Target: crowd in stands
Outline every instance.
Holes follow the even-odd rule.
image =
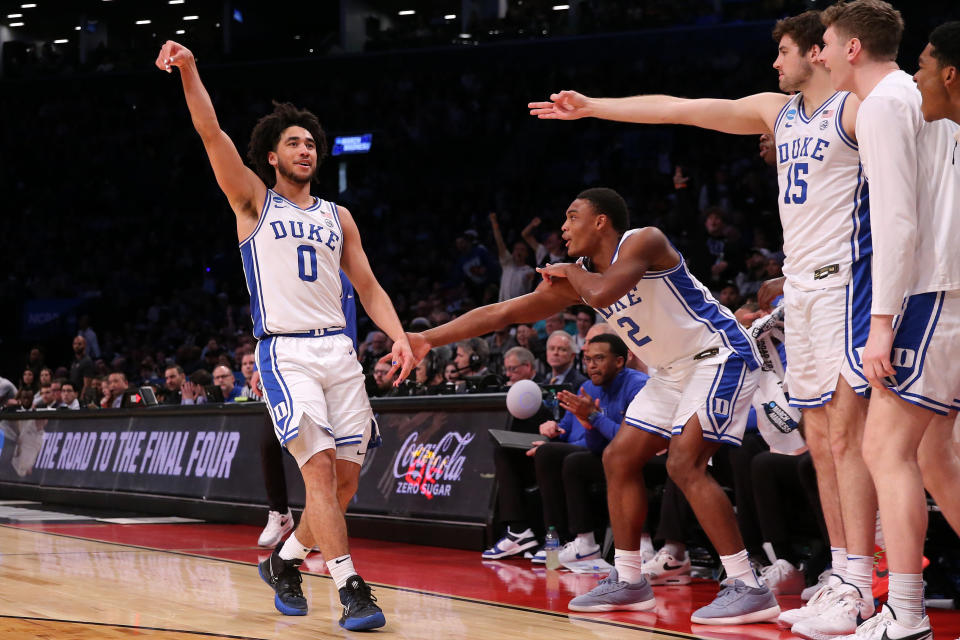
[[[372,154],[346,161],[347,189],[338,190],[338,158],[328,160],[316,193],[346,206],[353,212],[378,279],[392,297],[399,316],[409,331],[437,326],[477,306],[524,294],[537,285],[536,266],[567,259],[558,230],[567,206],[587,186],[611,186],[627,198],[634,226],[658,225],[723,304],[736,310],[769,278],[779,277],[782,260],[775,172],[761,156],[771,148],[758,140],[675,128],[645,128],[586,121],[577,123],[540,122],[527,116],[526,103],[572,87],[595,96],[639,93],[738,96],[775,88],[776,75],[756,52],[776,53],[766,28],[741,33],[714,49],[641,47],[635,56],[623,58],[623,48],[596,52],[587,43],[561,60],[532,57],[519,65],[515,55],[458,51],[439,61],[410,56],[376,60],[376,81],[370,80],[374,62],[321,63],[201,69],[222,124],[240,149],[272,98],[287,100],[316,112],[329,131],[375,131]],[[249,297],[244,285],[233,217],[219,192],[174,80],[151,69],[130,66],[120,91],[110,73],[95,79],[67,79],[50,84],[23,80],[20,91],[0,91],[0,118],[30,125],[0,130],[0,177],[8,212],[0,219],[0,255],[30,255],[12,263],[0,279],[0,300],[11,301],[0,329],[18,351],[0,361],[0,403],[7,410],[123,407],[130,390],[152,385],[161,403],[179,405],[258,400]],[[397,389],[379,358],[390,351],[390,340],[360,313],[358,352],[372,396],[499,389],[528,378],[545,384],[583,384],[589,363],[584,360],[596,314],[579,306],[535,324],[508,328],[435,351],[420,364],[410,385]],[[689,17],[689,23],[717,20],[715,12],[688,9],[714,5],[700,2],[585,3],[583,21],[649,27]],[[822,535],[814,523],[801,554],[796,539],[783,540],[785,527],[766,526],[742,508],[741,524],[750,547],[772,538],[767,532],[778,530],[778,558],[809,565],[806,582],[815,582],[825,562]],[[18,338],[24,302],[37,299],[80,299],[84,314],[63,335],[35,340],[27,332]],[[749,449],[750,459],[721,464],[742,505],[753,505],[770,483],[748,483],[754,465],[782,464],[761,443]],[[569,528],[555,495],[544,513],[573,542],[596,524],[593,514],[573,513]],[[486,27],[519,33],[541,28],[553,15],[510,13],[503,23]],[[676,510],[667,519],[680,533],[659,536],[672,545],[667,550],[677,560],[689,539]],[[503,522],[528,544],[535,523],[521,522],[514,502]],[[792,500],[815,515],[819,508],[801,490]],[[642,371],[643,364],[625,357],[622,368]],[[582,539],[582,549],[592,549],[601,543],[591,535]],[[794,456],[792,474],[810,459]],[[599,67],[616,65],[616,73],[597,73]],[[747,477],[734,478],[733,467],[745,468]]]

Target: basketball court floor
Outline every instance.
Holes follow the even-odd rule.
[[[260,639],[339,638],[355,635],[338,627],[339,600],[319,553],[305,561],[303,589],[311,610],[306,617],[284,617],[273,608],[273,592],[259,579],[255,564],[270,552],[254,545],[260,529],[251,526],[212,524],[182,519],[127,516],[100,518],[79,511],[16,501],[0,502],[0,637],[73,639],[134,637],[155,640],[214,638]],[[690,612],[714,598],[716,583],[695,580],[691,586],[657,588],[658,610],[648,613],[572,614],[565,609],[568,599],[592,587],[598,576],[549,571],[521,559],[483,563],[475,552],[356,539],[351,542],[356,565],[375,593],[387,617],[387,626],[374,634],[399,638],[530,639],[591,639],[732,638],[778,640],[794,637],[772,624],[719,627],[690,625]],[[960,632],[960,611],[930,610],[937,638],[955,638]],[[798,597],[783,597],[781,606],[799,606]]]

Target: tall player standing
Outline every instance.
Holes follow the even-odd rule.
[[[690,620],[703,624],[741,624],[774,620],[781,611],[773,594],[753,573],[729,499],[707,470],[708,461],[721,443],[740,445],[760,365],[756,346],[736,320],[689,272],[683,259],[660,230],[653,227],[628,230],[629,217],[624,199],[611,189],[595,188],[582,192],[569,206],[562,229],[569,255],[582,257],[578,263],[554,264],[538,269],[545,279],[533,293],[470,311],[449,323],[409,337],[418,357],[423,357],[430,348],[486,333],[512,323],[532,322],[584,302],[596,309],[638,357],[658,371],[630,403],[622,427],[604,454],[603,464],[608,486],[608,502],[616,547],[614,571],[593,590],[573,599],[568,606],[574,611],[647,610],[656,607],[653,591],[643,575],[640,542],[646,511],[646,490],[639,469],[665,446],[669,449],[668,472],[687,497],[699,521],[721,557],[728,579],[714,602],[694,612]]]
[[[410,348],[390,299],[372,273],[354,220],[346,209],[311,195],[310,188],[326,150],[324,133],[314,115],[288,104],[277,104],[273,113],[259,120],[252,134],[248,158],[258,173],[246,167],[232,141],[220,128],[211,100],[201,82],[193,54],[179,43],[166,41],[156,61],[156,67],[169,72],[178,67],[190,115],[204,145],[218,183],[236,215],[237,231],[251,302],[259,372],[277,436],[298,462],[306,489],[306,504],[299,528],[259,566],[260,576],[276,591],[274,605],[284,615],[304,615],[308,608],[300,586],[299,566],[314,545],[319,545],[344,607],[339,625],[351,630],[381,628],[386,623],[369,587],[356,573],[349,553],[344,511],[357,488],[360,466],[368,446],[376,446],[376,427],[365,391],[362,372],[349,338],[342,333],[345,322],[341,304],[340,267],[347,274],[370,317],[395,341],[391,357],[402,367],[400,379],[406,378],[414,364]]]
[[[864,455],[875,483],[887,548],[889,598],[877,616],[861,625],[853,637],[874,640],[925,640],[934,636],[924,610],[922,555],[927,523],[926,487],[954,529],[960,532],[960,466],[951,437],[960,399],[960,256],[955,243],[960,234],[960,169],[955,160],[960,127],[946,118],[957,110],[950,108],[950,84],[955,98],[960,57],[958,25],[933,33],[915,80],[924,90],[923,97],[911,77],[899,69],[896,59],[904,24],[899,12],[882,0],[858,0],[829,8],[822,14],[826,29],[822,55],[836,87],[854,91],[863,101],[856,125],[864,167],[874,195],[874,287],[869,337],[863,356],[864,370],[873,387],[864,442]]]
[[[818,61],[824,28],[815,10],[779,21],[772,32],[780,52],[773,66],[780,72],[779,87],[795,96],[765,92],[738,100],[688,99],[653,95],[614,99],[593,99],[569,90],[551,96],[551,101],[530,103],[531,113],[543,119],[571,120],[586,117],[649,124],[687,124],[735,134],[772,133],[775,137],[779,183],[779,207],[784,236],[787,370],[786,383],[792,405],[802,408],[807,440],[816,466],[820,494],[831,543],[835,578],[806,607],[782,613],[779,623],[789,626],[804,622],[810,635],[828,633],[814,620],[827,615],[830,635],[852,632],[856,625],[856,614],[837,627],[834,589],[861,593],[862,616],[873,614],[871,591],[876,507],[872,482],[860,452],[867,404],[861,396],[868,389],[857,350],[865,345],[869,321],[870,287],[870,227],[866,182],[863,178],[854,131],[859,100],[852,94],[834,91],[827,69]]]

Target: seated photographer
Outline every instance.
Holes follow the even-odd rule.
[[[484,560],[508,557],[539,546],[523,505],[523,489],[536,481],[540,488],[545,526],[556,526],[563,539],[571,540],[561,551],[561,563],[597,557],[601,551],[594,537],[595,518],[591,511],[590,487],[604,480],[601,453],[619,428],[628,404],[648,380],[645,374],[626,368],[627,347],[616,335],[603,334],[593,337],[587,344],[583,357],[590,378],[580,386],[578,394],[562,390],[556,398],[567,412],[559,422],[550,420],[540,425],[540,433],[552,440],[525,451],[495,447],[495,457],[500,519],[507,524],[506,534],[490,549],[483,552]],[[542,561],[542,554],[536,554],[533,561]],[[534,465],[529,464],[528,457],[534,457]]]

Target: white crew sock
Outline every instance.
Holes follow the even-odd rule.
[[[857,587],[861,593],[861,597],[872,602],[872,583],[874,560],[873,556],[848,555],[844,578],[845,581]]]
[[[925,614],[924,607],[924,588],[922,574],[910,574],[889,572],[889,593],[887,603],[900,623],[908,627],[917,627]]]
[[[720,558],[727,575],[727,580],[741,580],[746,586],[757,588],[761,586],[759,579],[750,563],[747,551],[744,549],[737,553],[730,555],[721,555]]]
[[[308,554],[312,549],[304,546],[296,537],[296,530],[287,538],[279,553],[280,558],[284,560],[292,560],[296,559],[301,560],[305,559]]]
[[[347,554],[328,561],[326,561],[326,565],[335,583],[338,590],[344,587],[351,576],[357,575],[350,554]]]
[[[577,535],[576,540],[579,548],[583,549],[592,548],[596,546],[595,536],[593,531],[585,533],[581,533]]]
[[[615,549],[615,560],[614,564],[617,571],[619,580],[632,584],[638,583],[642,578],[642,552],[639,550],[629,550]]]
[[[847,564],[847,549],[842,547],[835,547],[831,546],[832,570],[834,575],[838,576],[840,578],[845,579],[846,568]]]
[[[645,555],[651,558],[655,555],[656,551],[653,544],[650,534],[643,533],[641,539],[640,551]]]

